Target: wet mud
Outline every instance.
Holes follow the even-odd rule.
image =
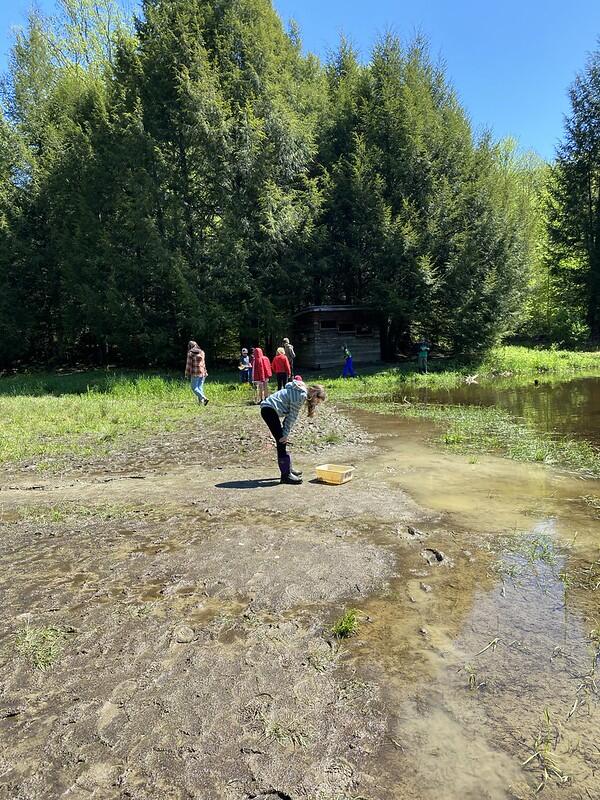
[[[226,457],[176,459],[179,443],[163,446],[160,462],[114,458],[82,470],[34,479],[25,471],[0,475],[0,588],[4,613],[0,633],[0,798],[24,800],[47,798],[148,798],[366,800],[517,798],[600,798],[600,711],[596,669],[600,663],[600,556],[597,511],[589,499],[600,496],[599,484],[538,467],[483,456],[476,465],[428,445],[428,426],[362,413],[354,415],[350,443],[305,441],[294,456],[306,479],[301,487],[279,486],[268,446],[250,458],[232,443]],[[315,464],[333,455],[357,466],[353,482],[332,488],[311,482]],[[56,638],[49,662],[42,670],[23,642],[43,629]],[[332,637],[331,624],[350,607],[358,610],[359,631],[346,641]]]

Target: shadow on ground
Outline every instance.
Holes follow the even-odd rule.
[[[253,479],[247,480],[229,481],[215,484],[215,488],[234,489],[261,489],[274,487],[280,485],[280,481],[279,478],[271,478],[267,479]]]

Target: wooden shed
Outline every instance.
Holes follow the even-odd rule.
[[[344,360],[343,355],[344,344],[348,347],[352,354],[354,363],[363,364],[379,362],[381,358],[380,330],[376,315],[367,308],[348,305],[329,305],[325,306],[310,306],[295,314],[295,338],[294,343],[298,365],[310,369],[318,369],[332,367],[342,368]]]

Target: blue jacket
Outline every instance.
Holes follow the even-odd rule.
[[[302,383],[294,380],[286,384],[284,388],[272,394],[265,400],[261,403],[261,407],[270,407],[274,409],[280,417],[284,417],[284,422],[282,428],[283,436],[288,436],[299,415],[302,408],[308,397],[306,386]]]

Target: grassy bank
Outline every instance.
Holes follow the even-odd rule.
[[[200,407],[191,392],[187,381],[175,380],[170,377],[96,373],[83,373],[75,375],[55,375],[24,377],[8,379],[10,391],[0,391],[0,463],[55,456],[69,453],[84,456],[108,453],[121,436],[159,433],[180,429],[183,423],[203,414],[213,424],[219,424],[227,415],[230,406],[241,407],[250,400],[249,389],[230,382],[212,382],[210,388],[211,406],[206,409]],[[55,394],[40,394],[40,385],[51,386]]]
[[[326,383],[333,397],[351,397],[357,394],[390,395],[404,389],[427,387],[431,389],[453,388],[464,383],[467,376],[477,375],[479,382],[527,379],[532,377],[565,378],[571,376],[600,375],[600,351],[588,352],[531,349],[526,347],[507,346],[494,348],[483,357],[468,360],[431,358],[429,375],[418,374],[415,362],[407,362],[394,366],[370,365],[359,369],[359,379],[346,380],[337,375],[337,370],[303,372],[304,379]],[[24,396],[35,397],[96,393],[126,397],[131,395],[181,399],[190,389],[181,379],[180,373],[165,371],[157,372],[126,370],[73,370],[50,373],[22,373],[0,378],[0,396]],[[237,370],[211,370],[208,382],[212,399],[217,403],[225,403],[245,396],[246,387],[240,385]]]
[[[541,381],[600,375],[600,352],[582,352],[551,350],[536,350],[523,347],[508,346],[495,348],[481,358],[467,361],[460,360],[431,359],[428,375],[419,375],[414,362],[383,369],[367,368],[359,371],[358,379],[348,380],[328,375],[309,375],[311,379],[320,378],[327,386],[333,398],[351,400],[356,397],[396,399],[422,389],[437,390],[449,390],[464,384],[468,376],[476,376],[479,384],[491,382],[514,385],[528,382],[534,378]]]
[[[0,463],[34,460],[38,467],[44,468],[44,459],[67,454],[86,456],[107,453],[118,447],[120,437],[148,435],[176,430],[201,419],[209,426],[226,426],[230,420],[240,423],[240,411],[250,403],[251,391],[247,385],[240,385],[237,372],[211,372],[206,391],[212,403],[205,410],[197,404],[186,381],[174,373],[156,374],[98,370],[42,374],[23,374],[0,378]],[[331,399],[351,402],[396,400],[421,387],[452,388],[464,383],[466,375],[479,374],[479,381],[509,381],[530,380],[532,375],[561,378],[573,375],[600,374],[600,353],[580,353],[561,351],[536,351],[514,347],[503,347],[492,351],[480,362],[462,363],[433,360],[430,375],[419,375],[412,363],[384,369],[373,368],[356,380],[346,380],[328,375],[304,374],[306,380],[321,379],[326,385]],[[488,409],[453,409],[449,407],[413,407],[402,412],[430,418],[449,427],[447,436],[464,448],[496,449],[501,446],[513,456],[574,466],[577,458],[555,442],[537,441],[525,449],[523,428],[506,414]],[[487,415],[498,414],[494,435],[486,433],[492,417]]]

